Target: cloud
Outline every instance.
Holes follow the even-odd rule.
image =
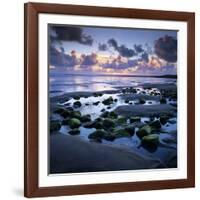
[[[115,51],[116,50],[121,56],[126,57],[131,57],[136,55],[136,52],[132,49],[129,48],[124,45],[121,45],[119,46],[116,40],[112,38],[113,39],[109,39],[108,42],[109,46],[113,47]]]
[[[137,45],[136,43],[134,46],[135,51],[138,53],[140,53],[144,52],[144,49],[143,49],[141,44]]]
[[[94,53],[88,55],[82,54],[81,57],[81,66],[89,66],[94,65],[98,63],[97,59],[97,55]]]
[[[84,33],[82,28],[73,26],[52,26],[50,30],[51,36],[52,41],[58,41],[58,42],[62,41],[66,41],[77,42],[84,45],[89,45],[90,47],[93,43],[93,39],[91,35],[87,35]]]
[[[149,56],[147,52],[145,52],[141,54],[141,59],[146,62],[149,62]]]
[[[102,43],[104,44],[99,43],[98,45],[98,49],[101,51],[104,51],[108,50],[107,44]]]
[[[60,50],[56,49],[54,46],[50,46],[50,52],[49,50],[50,56],[50,65],[57,67],[72,67],[80,63],[80,59],[77,58],[76,53],[73,49],[71,52],[71,55],[67,54],[64,53],[64,48],[62,47],[60,47]]]
[[[155,48],[155,55],[156,53],[158,57],[163,59],[167,61],[168,62],[176,62],[177,60],[177,39],[171,36],[165,35],[166,36],[162,37],[155,41],[154,50]]]

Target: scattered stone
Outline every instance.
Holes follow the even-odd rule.
[[[84,123],[85,122],[90,122],[91,121],[91,117],[88,113],[88,115],[83,115],[80,120],[82,120],[80,121]]]
[[[61,125],[59,121],[60,120],[52,120],[50,123],[50,133],[54,132],[55,131],[59,131],[61,127]]]
[[[101,101],[99,101],[95,102],[92,104],[97,106],[100,102]]]
[[[130,123],[139,122],[141,121],[141,118],[136,116],[137,117],[130,117]]]
[[[107,118],[103,121],[103,127],[107,129],[108,128],[114,127],[115,126],[115,122],[111,119]]]
[[[109,105],[113,103],[113,98],[110,96],[109,98],[102,101],[103,104],[105,105]]]
[[[141,139],[145,136],[149,135],[149,133],[150,135],[152,130],[151,127],[149,125],[145,125],[139,129],[136,133],[137,136]]]
[[[77,128],[70,130],[68,133],[72,135],[76,135],[80,134],[80,130]]]
[[[106,110],[104,108],[100,111],[102,112],[105,112]]]
[[[165,98],[161,98],[160,100],[160,104],[166,104],[167,102]]]
[[[161,128],[161,124],[159,120],[156,120],[152,122],[148,125],[150,126],[154,129],[156,129],[156,130]]]
[[[145,104],[145,100],[143,99],[139,99],[139,103],[141,104]]]
[[[73,128],[77,128],[81,126],[81,123],[79,119],[75,118],[71,118],[68,123],[70,127],[70,128],[75,129]]]
[[[78,108],[82,106],[80,105],[82,105],[80,101],[75,101],[73,104],[74,109],[75,108]]]
[[[159,135],[157,134],[151,134],[143,137],[141,142],[143,143],[141,144],[154,145],[158,145],[159,143]]]

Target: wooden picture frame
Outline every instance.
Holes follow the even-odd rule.
[[[59,196],[60,195],[75,195],[101,193],[120,192],[147,190],[169,189],[187,187],[194,187],[195,183],[195,14],[187,12],[162,11],[156,10],[131,9],[125,8],[117,8],[99,7],[72,5],[52,4],[36,3],[25,3],[25,24],[24,32],[25,42],[24,47],[25,51],[24,60],[24,113],[25,116],[24,125],[24,195],[28,197]],[[49,14],[74,15],[104,17],[136,19],[161,20],[183,22],[187,22],[187,177],[183,179],[161,180],[155,180],[128,182],[113,183],[95,184],[72,185],[64,186],[55,186],[39,187],[39,157],[39,130],[38,132],[39,122],[38,116],[39,108],[38,96],[39,94],[39,67],[38,63],[39,58],[38,54],[39,44],[38,30],[39,18],[40,13]]]

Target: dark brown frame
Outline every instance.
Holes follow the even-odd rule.
[[[24,132],[25,136],[24,143],[24,195],[27,197],[55,196],[62,195],[74,195],[100,193],[134,191],[145,190],[166,189],[188,187],[195,187],[195,13],[184,12],[164,11],[136,9],[84,6],[70,5],[54,4],[32,3],[25,3],[25,26],[24,30],[25,40],[24,71],[24,80],[25,84],[24,89],[24,102],[25,100],[24,111],[25,118],[24,125]],[[134,18],[143,19],[164,20],[183,21],[187,22],[188,27],[187,30],[188,35],[187,70],[188,86],[187,84],[188,116],[188,127],[187,138],[188,142],[187,146],[188,150],[187,163],[187,179],[153,181],[100,184],[84,185],[49,187],[39,187],[38,184],[38,17],[39,13],[65,14],[91,16],[96,16],[122,18]]]

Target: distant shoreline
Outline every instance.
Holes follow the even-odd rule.
[[[64,71],[63,75],[72,76],[106,76],[121,77],[139,77],[154,78],[170,78],[177,79],[177,75],[172,75],[168,74],[164,75],[128,75],[112,74],[81,74],[65,73]]]

